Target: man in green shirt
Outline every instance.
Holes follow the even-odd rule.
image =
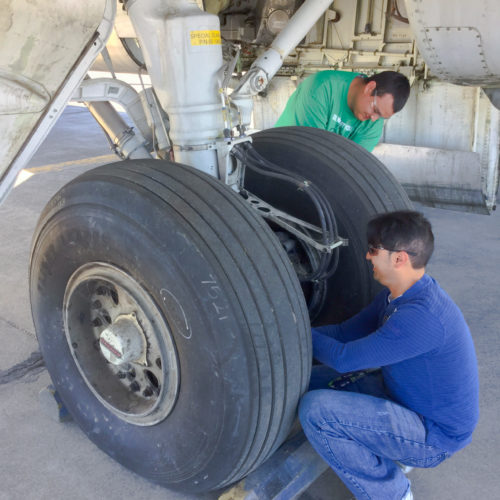
[[[346,137],[359,144],[371,152],[379,141],[382,134],[384,121],[403,108],[408,98],[410,87],[408,80],[404,75],[393,71],[385,71],[369,77],[358,73],[328,70],[311,75],[302,82],[288,101],[285,109],[275,125],[276,127],[287,126],[304,126],[324,129]]]

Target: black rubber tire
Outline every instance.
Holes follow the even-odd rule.
[[[191,168],[166,161],[138,160],[112,164],[89,171],[61,189],[48,204],[40,218],[33,242],[30,275],[32,313],[43,357],[55,386],[71,415],[91,440],[109,455],[131,470],[164,486],[187,492],[204,492],[222,487],[241,478],[267,458],[285,439],[295,418],[296,406],[309,381],[311,360],[311,350],[307,308],[295,273],[278,241],[265,222],[236,194],[216,180]],[[157,425],[140,426],[124,421],[104,407],[89,389],[76,366],[65,336],[62,314],[63,297],[69,278],[76,269],[88,262],[107,262],[125,271],[143,286],[160,309],[172,331],[180,367],[180,390],[173,411]],[[183,335],[184,321],[177,305],[161,296],[160,289],[173,289],[193,335],[188,341]]]
[[[338,269],[328,281],[326,299],[314,322],[317,325],[340,322],[354,315],[369,303],[380,289],[380,285],[373,279],[371,267],[366,260],[366,225],[369,219],[376,214],[396,210],[412,209],[412,204],[402,187],[386,167],[369,152],[355,143],[338,135],[319,129],[303,127],[285,127],[265,130],[252,136],[255,149],[267,159],[280,166],[313,182],[324,194],[333,208],[339,228],[340,236],[349,240],[349,246],[341,248]],[[306,196],[287,184],[255,173],[247,169],[245,183],[246,188],[267,202],[302,219],[318,224],[312,204]]]

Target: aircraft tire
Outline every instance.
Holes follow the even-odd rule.
[[[118,162],[87,172],[59,190],[41,215],[32,244],[30,287],[32,311],[41,351],[57,392],[76,422],[96,445],[127,468],[161,485],[181,491],[198,493],[218,489],[241,478],[267,458],[284,441],[294,420],[298,401],[307,387],[310,375],[311,349],[307,309],[297,277],[278,240],[263,220],[239,196],[218,181],[189,167],[157,159]]]
[[[279,166],[312,182],[320,189],[331,205],[337,221],[339,236],[348,239],[348,246],[340,247],[339,262],[336,272],[326,281],[323,295],[314,311],[309,311],[314,325],[337,323],[349,318],[366,306],[381,289],[380,285],[373,279],[371,266],[366,260],[366,225],[369,219],[377,214],[397,210],[412,210],[412,204],[402,187],[385,166],[369,152],[357,144],[339,135],[320,129],[304,127],[283,127],[264,130],[252,135],[254,147],[262,156]],[[248,190],[270,204],[297,217],[318,225],[317,216],[312,204],[303,192],[297,191],[296,186],[268,178],[247,168],[245,186]],[[307,284],[303,284],[306,297],[310,294]]]

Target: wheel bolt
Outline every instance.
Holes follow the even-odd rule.
[[[130,389],[134,392],[136,392],[140,390],[140,386],[138,382],[136,381],[135,381],[130,384]]]

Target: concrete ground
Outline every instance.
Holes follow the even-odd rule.
[[[194,496],[178,494],[150,483],[120,466],[92,444],[73,422],[55,423],[40,407],[37,393],[51,381],[37,353],[38,348],[30,312],[28,293],[28,269],[31,238],[41,209],[58,188],[80,173],[99,164],[113,161],[107,141],[85,109],[69,107],[33,159],[25,172],[26,180],[14,189],[0,209],[0,456],[0,500],[23,499],[100,499],[113,500],[133,498],[164,499],[215,499],[217,495]],[[498,471],[500,464],[500,434],[497,429],[500,412],[500,367],[498,363],[500,348],[500,297],[498,273],[500,269],[500,213],[484,216],[419,207],[432,222],[436,237],[436,250],[428,270],[443,286],[462,309],[472,331],[478,357],[481,387],[481,418],[472,444],[435,469],[412,471],[409,476],[416,500],[458,500],[500,498]],[[300,498],[304,500],[346,500],[353,497],[329,469]]]

